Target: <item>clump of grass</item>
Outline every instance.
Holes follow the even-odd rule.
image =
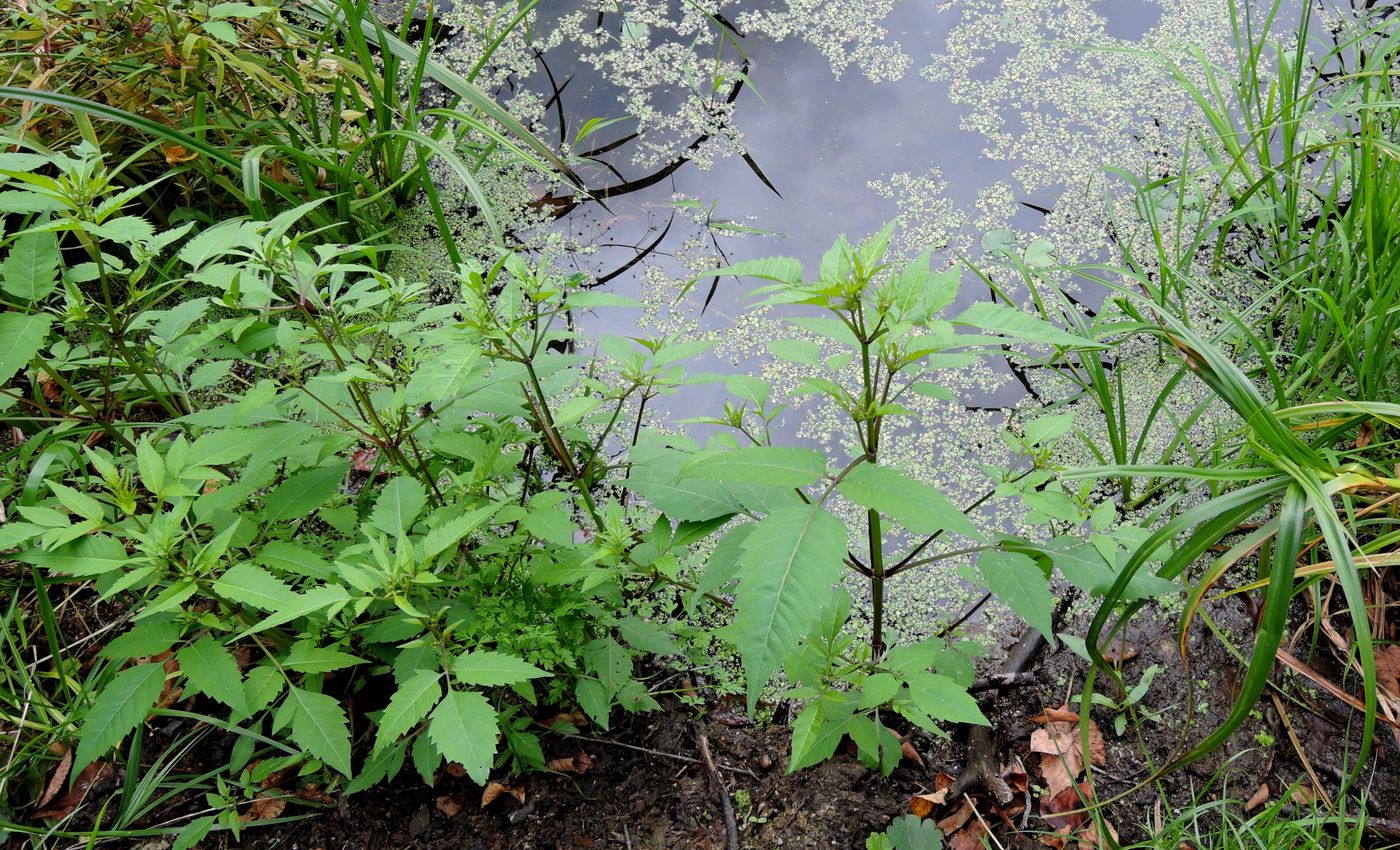
[[[1314,805],[1291,803],[1287,794],[1252,814],[1243,813],[1241,803],[1226,796],[1218,799],[1202,793],[1175,816],[1150,828],[1152,837],[1146,841],[1122,846],[1124,850],[1178,850],[1185,847],[1207,850],[1354,850],[1366,846],[1365,819],[1330,813]]]
[[[437,188],[428,174],[427,161],[439,158],[466,188],[498,243],[502,229],[477,181],[476,172],[495,155],[525,161],[552,177],[569,173],[564,162],[472,80],[432,60],[430,39],[414,46],[405,42],[412,6],[397,29],[376,19],[367,0],[315,0],[295,7],[268,0],[251,3],[178,6],[141,1],[11,8],[0,26],[14,73],[0,88],[0,120],[24,145],[62,151],[81,139],[115,158],[129,157],[132,183],[162,181],[145,204],[171,222],[187,218],[209,222],[247,210],[262,218],[310,199],[327,201],[310,219],[345,240],[370,239],[382,233],[404,203],[425,193],[436,206]],[[424,96],[432,86],[446,94],[444,105],[427,109]],[[443,231],[454,260],[462,258],[449,233]]]
[[[1091,320],[1042,282],[1037,270],[1021,264],[1039,309],[1104,340],[1149,335],[1182,365],[1162,389],[1145,422],[1130,423],[1124,415],[1122,376],[1097,359],[1077,358],[1061,367],[1109,422],[1111,462],[1067,475],[1114,479],[1130,509],[1150,496],[1166,496],[1173,506],[1156,532],[1137,549],[1103,599],[1086,638],[1095,667],[1086,684],[1086,701],[1099,673],[1117,679],[1099,651],[1147,601],[1125,603],[1125,588],[1164,548],[1171,550],[1156,573],[1181,582],[1188,595],[1179,644],[1186,663],[1189,628],[1225,577],[1247,569],[1246,590],[1259,593],[1258,628],[1237,702],[1222,725],[1194,744],[1182,743],[1164,771],[1215,753],[1244,721],[1269,681],[1298,595],[1310,596],[1318,622],[1344,612],[1350,624],[1349,644],[1337,648],[1362,681],[1363,735],[1345,786],[1353,784],[1369,753],[1377,712],[1376,637],[1384,635],[1384,617],[1372,611],[1365,570],[1382,567],[1394,553],[1393,534],[1376,517],[1400,489],[1394,474],[1394,442],[1383,435],[1400,420],[1400,407],[1390,404],[1400,379],[1391,350],[1400,331],[1400,130],[1394,96],[1400,50],[1400,19],[1374,10],[1339,28],[1321,27],[1306,5],[1290,38],[1270,35],[1285,6],[1274,2],[1259,16],[1247,5],[1233,6],[1238,66],[1227,71],[1201,59],[1198,67],[1169,69],[1194,100],[1206,129],[1181,157],[1179,172],[1157,179],[1132,181],[1141,220],[1135,238],[1123,227],[1121,264],[1076,267],[1072,271],[1110,292],[1110,306]],[[1193,375],[1239,417],[1208,445],[1190,445],[1191,417],[1173,422],[1181,437],[1157,460],[1141,457],[1142,436],[1165,411],[1168,394]],[[1331,612],[1313,591],[1320,575],[1335,581],[1345,605]]]

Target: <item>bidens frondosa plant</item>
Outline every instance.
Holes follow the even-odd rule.
[[[746,401],[702,422],[724,427],[705,450],[688,454],[664,447],[634,464],[629,485],[673,519],[696,521],[742,516],[718,542],[700,581],[700,590],[716,590],[734,582],[735,616],[723,634],[734,642],[742,659],[750,710],[779,670],[793,687],[785,695],[804,704],[793,725],[792,770],[825,760],[847,735],[855,742],[865,763],[889,773],[900,758],[900,741],[880,720],[881,711],[892,710],[921,728],[940,734],[939,722],[987,723],[967,689],[974,673],[970,659],[957,647],[937,638],[890,647],[884,620],[887,578],[943,560],[922,555],[941,536],[952,531],[978,544],[980,571],[989,588],[1036,627],[1049,634],[1052,606],[1049,561],[999,549],[937,489],[882,461],[881,445],[887,430],[901,421],[917,425],[917,413],[905,403],[913,394],[948,395],[932,378],[938,369],[975,363],[979,347],[1003,345],[1009,338],[1056,349],[1093,344],[1004,304],[978,302],[951,319],[939,318],[958,295],[960,269],[931,270],[929,251],[899,269],[886,261],[894,223],[857,247],[840,238],[822,260],[815,279],[806,279],[800,262],[787,258],[750,261],[718,272],[772,281],[754,292],[761,304],[815,307],[819,315],[791,318],[792,337],[769,342],[772,353],[803,371],[793,399],[817,395],[843,412],[848,453],[834,458],[824,448],[775,445],[769,424],[788,405],[772,400],[772,387],[752,377],[730,382],[730,390]],[[851,571],[867,580],[872,627],[867,641],[849,634],[851,598],[839,585]],[[837,496],[858,507],[863,521],[852,529],[830,509]]]
[[[643,711],[657,705],[637,676],[634,656],[680,651],[670,623],[651,608],[674,583],[697,535],[692,523],[673,528],[605,486],[617,470],[612,437],[626,405],[673,391],[682,377],[671,346],[648,342],[613,374],[573,351],[567,312],[610,302],[506,256],[491,268],[461,271],[459,301],[432,306],[425,282],[405,283],[375,269],[370,248],[324,242],[303,224],[312,203],[265,221],[233,219],[196,232],[188,226],[164,232],[125,209],[142,187],[124,188],[96,151],[82,146],[73,154],[5,154],[5,208],[25,213],[4,247],[0,417],[24,438],[6,451],[0,494],[12,510],[0,543],[25,568],[42,617],[12,606],[5,620],[22,645],[47,645],[48,657],[14,666],[7,689],[30,702],[5,702],[4,714],[27,724],[17,743],[32,757],[11,762],[30,784],[41,782],[52,763],[43,735],[77,740],[72,775],[118,750],[135,759],[150,714],[210,722],[237,738],[225,783],[237,788],[254,757],[317,773],[350,792],[397,775],[407,761],[429,781],[446,758],[483,783],[494,766],[543,769],[534,705],[577,705],[604,729],[613,707]],[[69,583],[120,612],[101,652],[86,666],[69,650],[47,594]],[[237,800],[189,829],[238,828]]]

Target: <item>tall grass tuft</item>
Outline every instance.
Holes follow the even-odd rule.
[[[1400,423],[1400,407],[1390,403],[1400,386],[1400,360],[1392,356],[1400,328],[1400,130],[1395,94],[1400,65],[1400,17],[1371,9],[1340,29],[1322,25],[1306,3],[1293,33],[1274,36],[1285,5],[1277,2],[1260,10],[1235,4],[1237,67],[1219,69],[1200,56],[1198,68],[1166,68],[1192,97],[1205,129],[1182,153],[1179,172],[1156,180],[1129,177],[1146,237],[1122,241],[1122,264],[1076,267],[1077,275],[1108,288],[1115,306],[1090,322],[1024,268],[1039,307],[1103,339],[1150,335],[1181,363],[1179,373],[1165,384],[1145,423],[1127,422],[1121,373],[1095,361],[1063,363],[1061,369],[1103,413],[1113,437],[1099,467],[1069,471],[1068,476],[1120,481],[1125,507],[1170,490],[1189,496],[1136,552],[1102,601],[1085,641],[1095,664],[1084,690],[1088,701],[1099,677],[1118,678],[1100,650],[1145,603],[1122,604],[1129,580],[1164,546],[1172,550],[1157,573],[1180,581],[1188,594],[1179,643],[1186,664],[1188,631],[1227,576],[1254,566],[1242,592],[1258,592],[1257,631],[1237,701],[1223,724],[1192,745],[1184,739],[1165,770],[1183,766],[1219,750],[1246,719],[1269,683],[1297,595],[1314,592],[1321,576],[1340,589],[1350,629],[1343,665],[1361,679],[1362,741],[1343,788],[1359,777],[1375,734],[1378,703],[1373,610],[1366,594],[1366,570],[1385,568],[1397,554],[1395,536],[1373,515],[1400,494],[1393,440],[1378,436]],[[1238,425],[1204,446],[1186,439],[1195,415],[1173,423],[1179,436],[1159,459],[1142,457],[1143,437],[1181,380],[1199,380],[1238,416]],[[1316,601],[1314,617],[1334,615]]]

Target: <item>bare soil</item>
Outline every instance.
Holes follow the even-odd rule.
[[[887,780],[865,769],[849,752],[796,775],[785,774],[789,731],[781,726],[734,726],[732,710],[716,709],[711,717],[674,702],[659,714],[627,718],[607,736],[590,740],[552,738],[545,743],[550,757],[587,754],[593,766],[583,775],[533,775],[516,780],[526,803],[504,796],[482,809],[481,790],[465,779],[447,776],[431,789],[413,777],[350,798],[311,820],[246,832],[242,847],[270,850],[421,848],[552,850],[582,848],[723,850],[727,845],[718,791],[697,758],[696,734],[706,734],[736,809],[743,848],[864,848],[867,836],[910,810],[911,795],[934,790],[940,774],[957,775],[966,749],[961,732],[944,741],[917,732],[909,737],[924,765],[906,760]],[[1174,620],[1142,618],[1128,633],[1122,675],[1131,686],[1151,664],[1162,668],[1142,706],[1162,719],[1131,718],[1122,737],[1114,733],[1114,711],[1099,708],[1092,715],[1106,737],[1106,762],[1095,776],[1100,800],[1131,791],[1111,806],[1109,818],[1125,841],[1145,838],[1155,818],[1170,815],[1161,808],[1159,788],[1173,805],[1187,805],[1194,794],[1246,800],[1265,782],[1275,800],[1298,782],[1312,784],[1297,752],[1305,753],[1328,794],[1335,793],[1347,750],[1353,750],[1357,717],[1339,703],[1276,674],[1289,696],[1286,727],[1269,698],[1225,748],[1143,790],[1131,790],[1180,747],[1188,704],[1193,708],[1186,741],[1194,741],[1223,720],[1234,700],[1240,668],[1218,639],[1203,629],[1191,637],[1192,667],[1183,671],[1176,648]],[[983,698],[1003,765],[1026,765],[1035,797],[1038,759],[1028,746],[1037,713],[1063,704],[1082,687],[1084,662],[1062,645],[1040,657],[1033,682]],[[1394,819],[1400,812],[1400,749],[1387,731],[1378,736],[1369,794],[1373,816]],[[1037,831],[1046,829],[1034,799],[1031,816],[997,827],[1005,847],[1040,847]],[[1217,611],[1216,622],[1224,632],[1248,635],[1249,616],[1242,609],[1230,616]],[[981,811],[991,813],[991,801],[975,797]],[[951,806],[935,809],[934,818],[951,811]]]

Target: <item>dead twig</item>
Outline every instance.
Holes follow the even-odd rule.
[[[738,831],[733,807],[728,790],[711,755],[707,736],[700,730],[697,724],[693,728],[697,743],[697,747],[710,779],[718,794],[725,823],[726,841],[728,850],[740,850]]]
[[[557,734],[565,738],[627,749],[658,757],[694,764],[702,764],[699,759],[677,754],[652,749],[622,742],[561,732]],[[757,775],[750,769],[722,764],[717,764],[718,769],[734,773],[741,773],[757,779]]]

